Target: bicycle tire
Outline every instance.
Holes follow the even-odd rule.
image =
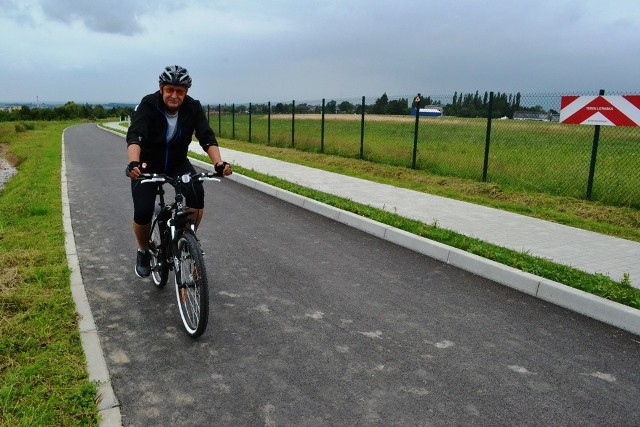
[[[156,215],[155,212],[152,221],[152,230],[149,243],[150,252],[152,254],[150,263],[152,280],[157,288],[164,288],[168,279],[169,267],[166,258],[165,251],[162,246],[161,233],[159,225],[156,219]]]
[[[179,262],[175,271],[175,284],[177,301],[183,324],[187,333],[193,337],[198,337],[203,334],[207,326],[209,311],[209,300],[208,283],[205,266],[199,243],[192,233],[186,232],[178,238],[176,256]]]

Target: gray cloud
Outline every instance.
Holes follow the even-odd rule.
[[[81,22],[91,31],[110,34],[119,34],[130,36],[141,33],[144,29],[139,18],[147,14],[169,9],[181,9],[187,1],[181,0],[168,1],[164,0],[111,0],[107,1],[99,0],[88,1],[68,0],[39,0],[39,4],[46,18],[59,21],[63,23],[70,24]]]
[[[607,89],[639,92],[637,76],[640,66],[640,4],[637,0],[613,0],[605,5],[597,0],[458,0],[454,2],[431,0],[325,0],[321,2],[293,0],[173,0],[109,0],[0,0],[0,37],[9,41],[0,46],[0,68],[21,77],[17,83],[4,90],[0,101],[42,99],[85,102],[134,101],[155,87],[158,73],[166,64],[177,63],[188,67],[194,78],[193,93],[205,102],[260,102],[268,100],[307,100],[382,95],[410,96],[416,92],[441,95],[464,91],[552,92]]]
[[[101,1],[48,0],[41,0],[40,5],[46,18],[59,21],[66,24],[72,24],[76,22],[82,22],[89,30],[103,33],[133,35],[141,32],[142,28],[138,19],[138,14],[147,12],[150,6],[149,2],[143,1],[112,0],[107,2]]]

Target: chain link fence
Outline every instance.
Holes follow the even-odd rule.
[[[422,170],[431,174],[491,182],[517,189],[592,200],[610,205],[640,208],[640,127],[626,127],[561,124],[559,117],[562,94],[516,94],[476,92],[439,96],[421,96],[418,102],[412,97],[349,98],[326,101],[321,100],[299,103],[295,101],[207,107],[211,124],[219,137],[327,154]],[[574,93],[570,95],[597,96],[597,92]],[[610,92],[606,95],[627,94]]]

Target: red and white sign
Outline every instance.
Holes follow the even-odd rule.
[[[606,125],[609,126],[640,126],[640,95],[625,95],[623,96],[562,96],[561,101],[560,122],[568,124]]]

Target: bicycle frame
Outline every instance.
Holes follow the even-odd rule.
[[[150,231],[149,246],[152,256],[151,262],[153,283],[159,288],[163,288],[167,282],[169,269],[174,271],[176,292],[179,309],[183,324],[188,334],[194,337],[200,336],[206,328],[208,317],[208,283],[202,250],[196,236],[195,224],[192,218],[192,213],[185,204],[185,195],[189,184],[195,181],[213,180],[220,181],[217,174],[200,173],[192,175],[186,174],[179,177],[169,177],[165,175],[143,175],[141,183],[157,183],[156,194],[159,198]],[[175,188],[175,200],[169,205],[165,204],[163,184],[169,184]]]
[[[190,217],[191,213],[187,211],[184,202],[184,185],[175,185],[176,193],[174,202],[168,205],[165,204],[164,196],[165,192],[161,182],[157,187],[158,205],[159,211],[151,228],[152,233],[154,227],[158,227],[160,233],[162,245],[166,256],[165,257],[167,261],[171,260],[176,249],[178,239],[183,232],[188,231],[195,235],[195,225]],[[173,270],[173,263],[169,262],[169,267]]]
[[[193,214],[187,210],[184,202],[187,185],[194,180],[214,180],[219,181],[218,174],[208,174],[203,173],[192,175],[186,174],[179,177],[171,177],[161,174],[143,175],[142,183],[153,182],[157,182],[157,194],[159,198],[158,206],[160,210],[156,217],[156,221],[152,225],[151,232],[155,226],[161,227],[165,225],[169,227],[171,239],[169,244],[164,239],[164,230],[161,229],[162,245],[168,250],[166,255],[171,255],[174,251],[175,243],[181,234],[188,230],[195,235],[195,225],[190,216]],[[174,187],[176,193],[174,202],[168,205],[165,204],[164,196],[165,192],[163,186],[164,184],[168,184]]]

